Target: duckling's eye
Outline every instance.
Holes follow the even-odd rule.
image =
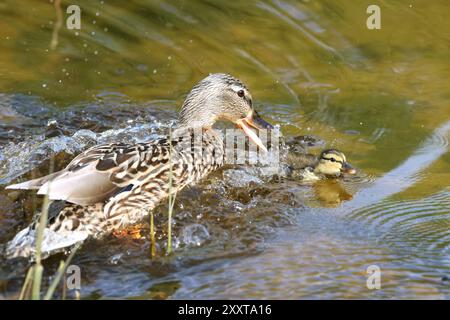
[[[331,163],[332,162],[336,162],[336,159],[334,158],[330,158]]]
[[[244,89],[243,91],[242,89],[237,92],[237,93],[239,97],[244,97],[245,95]]]

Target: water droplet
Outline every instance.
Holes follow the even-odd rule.
[[[120,254],[116,254],[111,257],[109,261],[110,263],[115,265],[119,263],[119,262],[123,256],[125,254],[121,253],[118,253]]]
[[[148,66],[144,64],[138,64],[136,68],[140,71],[143,72],[147,72],[148,68]]]
[[[45,88],[47,87],[47,84],[43,83],[45,84],[42,84],[42,87]]]
[[[200,224],[194,224],[186,226],[182,229],[181,234],[181,238],[183,243],[188,246],[199,246],[201,245],[210,238],[210,235],[206,227]]]
[[[50,119],[49,121],[48,119],[47,126],[57,126],[58,124],[57,120],[53,119]]]

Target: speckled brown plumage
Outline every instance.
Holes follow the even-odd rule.
[[[187,185],[195,183],[224,164],[224,144],[220,135],[211,127],[217,120],[224,119],[235,123],[249,133],[248,123],[253,127],[270,126],[258,117],[252,106],[252,100],[247,88],[238,80],[226,74],[213,74],[200,81],[188,95],[180,113],[179,126],[168,138],[136,144],[116,143],[94,146],[74,158],[65,169],[48,176],[7,187],[11,189],[31,189],[38,190],[38,194],[47,194],[51,200],[65,200],[68,204],[55,216],[48,221],[48,240],[43,244],[49,252],[65,247],[88,238],[99,238],[115,230],[136,223],[144,217],[172,192],[178,192]],[[7,252],[10,257],[31,255],[34,238],[31,235],[37,224],[33,224],[22,231],[8,244]],[[256,144],[261,145],[259,138],[253,138]]]

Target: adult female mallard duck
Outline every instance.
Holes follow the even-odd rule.
[[[348,163],[344,154],[338,150],[334,149],[328,149],[322,151],[318,157],[310,154],[288,154],[289,172],[289,176],[296,178],[300,178],[303,180],[319,180],[325,177],[336,177],[340,176],[344,173],[351,174],[355,174],[356,170]]]
[[[252,98],[248,90],[242,82],[226,74],[211,74],[194,86],[184,102],[180,112],[178,127],[169,138],[137,144],[115,143],[94,146],[74,158],[65,169],[40,178],[8,186],[7,189],[36,189],[38,194],[47,194],[50,200],[63,200],[68,203],[59,213],[49,219],[44,235],[42,251],[45,256],[88,238],[98,238],[139,221],[172,192],[178,192],[184,187],[198,181],[224,164],[224,143],[220,135],[212,127],[217,120],[229,120],[242,129],[247,136],[262,149],[266,149],[261,141],[251,128],[264,129],[273,127],[258,116],[252,105]],[[35,244],[35,231],[37,222],[32,224],[18,233],[7,245],[7,256],[12,257],[33,255]]]

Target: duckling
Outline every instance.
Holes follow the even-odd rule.
[[[356,170],[348,163],[344,154],[338,150],[334,149],[328,149],[322,151],[318,157],[310,154],[288,154],[288,160],[290,172],[290,177],[305,180],[319,180],[326,177],[338,177],[345,173],[348,174],[355,174]]]
[[[180,112],[178,126],[171,136],[159,140],[136,144],[114,143],[94,146],[74,158],[65,169],[41,178],[9,186],[5,189],[22,189],[37,190],[37,194],[48,194],[49,200],[65,200],[68,204],[59,213],[48,221],[42,248],[43,255],[47,256],[64,248],[91,238],[100,238],[106,235],[141,221],[152,210],[171,193],[176,193],[188,185],[194,184],[212,172],[224,165],[224,143],[220,134],[211,127],[219,120],[228,120],[238,126],[261,149],[266,150],[261,140],[250,128],[269,129],[273,127],[258,116],[252,105],[252,97],[246,86],[239,80],[227,74],[211,74],[194,86],[183,104]],[[7,257],[20,256],[26,257],[34,255],[36,222],[19,232],[7,246]]]

